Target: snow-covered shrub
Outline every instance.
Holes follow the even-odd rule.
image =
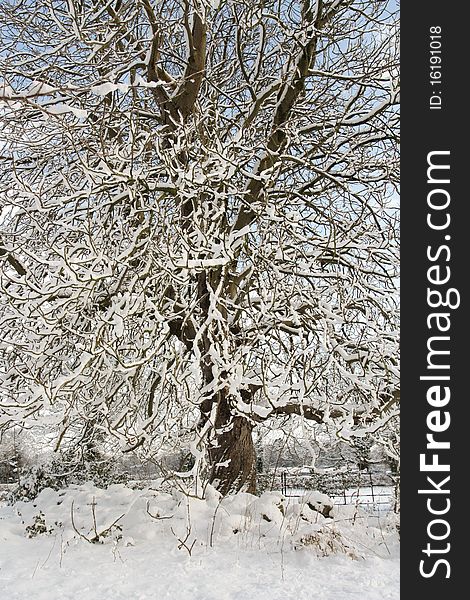
[[[303,496],[303,501],[310,509],[320,513],[325,517],[329,517],[334,505],[332,500],[325,494],[321,493],[317,491],[312,491]]]
[[[40,534],[48,533],[48,531],[45,520],[44,514],[41,510],[34,518],[33,524],[26,526],[26,532],[29,537],[34,537]]]
[[[303,548],[307,548],[314,549],[319,556],[328,556],[334,554],[345,554],[353,558],[358,558],[357,552],[346,539],[337,527],[331,524],[321,525],[314,524],[307,527],[302,528],[293,536],[293,548],[296,550]]]
[[[29,538],[35,537],[42,534],[51,534],[59,527],[63,524],[57,521],[54,523],[54,527],[47,525],[44,513],[40,511],[34,518],[32,524],[28,525],[25,529],[26,533]]]
[[[0,483],[13,483],[18,480],[18,477],[21,470],[27,463],[27,459],[22,445],[13,437],[7,437],[5,434],[0,443]]]
[[[57,490],[61,488],[62,484],[59,478],[44,465],[34,465],[21,470],[18,485],[11,491],[9,499],[10,503],[14,503],[21,500],[27,501],[32,500],[45,488],[50,488]]]
[[[90,481],[98,487],[103,488],[116,483],[123,483],[127,481],[127,476],[119,470],[113,460],[96,454],[92,460],[77,460],[76,456],[71,453],[54,454],[53,457],[45,460],[41,464],[25,467],[20,471],[19,482],[10,495],[9,502],[13,503],[19,500],[34,500],[43,489],[48,488],[59,490],[71,484],[80,484]]]

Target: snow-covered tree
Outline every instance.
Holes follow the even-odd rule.
[[[0,7],[1,64],[0,221],[1,300],[0,313],[1,424],[8,425],[39,419],[57,431],[58,446],[74,430],[84,444],[97,435],[113,435],[126,451],[169,443],[190,443],[195,459],[191,473],[202,473],[224,494],[237,489],[255,490],[255,456],[252,433],[255,426],[290,419],[336,424],[343,437],[381,430],[396,414],[398,401],[397,270],[397,31],[394,4],[379,0],[34,0],[5,0]]]

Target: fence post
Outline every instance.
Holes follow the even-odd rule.
[[[375,508],[375,502],[374,489],[372,477],[372,473],[369,471],[368,473],[369,477],[371,491],[372,497],[372,501]]]

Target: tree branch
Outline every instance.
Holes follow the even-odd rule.
[[[5,259],[12,268],[16,271],[19,276],[25,276],[27,272],[21,263],[9,252],[4,248],[0,246],[0,258],[5,256]]]
[[[184,120],[192,113],[200,88],[203,78],[205,66],[206,50],[207,28],[206,24],[196,10],[194,14],[192,29],[189,24],[189,2],[185,0],[185,26],[188,38],[188,48],[189,54],[184,74],[182,81],[174,98],[173,103],[182,116]]]

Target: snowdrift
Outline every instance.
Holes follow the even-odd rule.
[[[172,542],[175,547],[191,555],[206,548],[234,544],[244,549],[261,548],[273,549],[282,546],[283,551],[307,548],[316,555],[345,554],[353,558],[360,558],[379,541],[397,536],[392,522],[383,524],[358,507],[334,507],[330,497],[312,490],[300,498],[285,497],[280,492],[265,492],[259,497],[246,493],[240,493],[223,498],[212,486],[206,486],[201,497],[176,489],[166,493],[159,488],[133,489],[124,485],[113,485],[104,490],[88,483],[58,491],[46,488],[33,501],[16,503],[13,508],[24,529],[24,535],[31,537],[60,534],[64,546],[77,543],[114,544],[118,546],[134,546],[147,541],[156,540]]]

